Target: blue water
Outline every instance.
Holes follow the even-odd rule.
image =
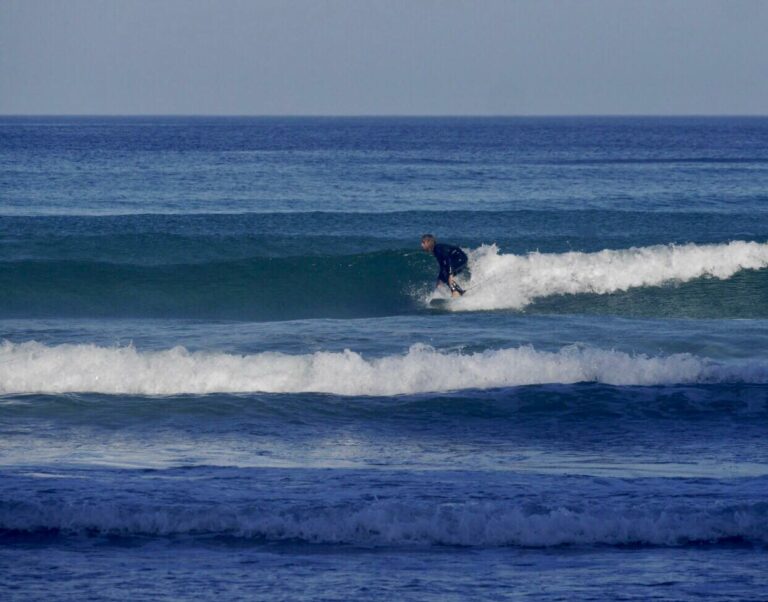
[[[0,599],[57,599],[482,600],[760,600],[768,585],[768,118],[46,118],[0,117]],[[436,262],[418,248],[424,231],[465,248],[470,258],[464,299],[434,305]]]

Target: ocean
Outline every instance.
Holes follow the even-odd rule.
[[[491,118],[1,117],[0,122],[0,599],[13,601],[62,600],[766,600],[768,587],[768,118],[691,117]],[[435,305],[437,262],[418,247],[423,232],[463,248],[470,257],[463,298]]]

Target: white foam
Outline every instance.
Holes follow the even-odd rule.
[[[608,294],[639,287],[656,286],[671,282],[684,282],[703,277],[727,279],[742,270],[768,267],[768,243],[734,241],[726,244],[699,245],[695,244],[675,245],[661,245],[615,250],[605,250],[594,253],[572,252],[557,254],[531,253],[526,255],[500,254],[496,245],[484,245],[469,252],[469,263],[472,275],[469,293],[451,303],[450,309],[454,311],[503,309],[521,309],[538,298],[555,295],[587,293]]]
[[[34,341],[19,344],[6,341],[0,344],[0,394],[88,392],[149,395],[200,394],[219,392],[264,392],[277,393],[320,392],[347,395],[392,395],[476,388],[481,389],[547,383],[598,382],[615,385],[651,385],[727,381],[767,382],[768,371],[764,365],[721,366],[709,360],[686,354],[653,357],[580,346],[567,346],[556,352],[539,351],[530,346],[485,351],[476,353],[442,352],[426,345],[414,345],[406,353],[378,358],[366,358],[352,351],[292,355],[270,352],[247,355],[206,352],[189,352],[181,346],[162,351],[140,351],[133,347],[102,347],[94,345],[68,345],[48,346]]]

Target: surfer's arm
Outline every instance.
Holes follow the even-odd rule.
[[[447,286],[450,286],[450,280],[453,271],[451,263],[451,254],[448,247],[441,245],[437,245],[434,250],[434,255],[437,260],[440,269],[437,280],[437,288],[441,282]]]
[[[450,264],[446,261],[440,261],[439,263],[440,267],[440,271],[438,277],[438,285],[440,282],[448,284],[451,273]]]

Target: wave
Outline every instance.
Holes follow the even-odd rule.
[[[540,351],[528,346],[471,353],[442,352],[426,345],[414,345],[404,354],[368,359],[353,351],[323,352],[301,355],[266,352],[248,355],[206,352],[190,352],[182,347],[161,351],[140,351],[133,347],[104,347],[72,344],[49,346],[36,342],[16,343],[5,341],[0,346],[0,393],[7,394],[87,392],[113,394],[162,395],[259,392],[272,393],[312,392],[364,396],[386,396],[469,389],[486,389],[550,383],[598,382],[610,385],[641,386],[693,383],[768,383],[768,365],[758,362],[728,365],[687,354],[652,357],[587,347],[567,346],[556,352]]]
[[[737,541],[760,544],[768,543],[768,503],[748,502],[735,504],[695,502],[669,499],[644,505],[632,500],[623,503],[602,499],[590,504],[549,506],[512,500],[474,501],[438,503],[407,499],[402,501],[378,500],[327,506],[312,504],[299,506],[283,503],[281,507],[257,502],[248,505],[196,503],[171,505],[109,502],[40,503],[8,500],[0,502],[0,533],[6,536],[54,532],[61,535],[234,537],[262,542],[297,541],[320,544],[393,545],[453,545],[478,547],[505,546],[547,547],[569,545],[638,545],[675,546]]]
[[[407,291],[432,277],[425,258],[416,258],[415,253],[378,252],[346,256],[313,256],[253,258],[235,261],[164,265],[138,265],[83,261],[21,261],[0,263],[0,317],[132,317],[266,320],[313,318],[349,318],[400,314],[418,309],[418,301]]]
[[[437,271],[434,260],[423,253],[395,249],[347,255],[303,255],[156,265],[61,259],[0,261],[0,318],[55,317],[109,317],[268,320],[371,317],[432,311],[426,302],[436,295],[430,292]],[[735,241],[724,244],[661,245],[594,252],[502,254],[496,245],[485,245],[469,250],[471,275],[464,278],[469,293],[449,306],[452,311],[495,310],[522,310],[546,300],[555,301],[541,308],[552,313],[600,313],[673,317],[768,317],[768,283],[762,268],[768,266],[768,243]],[[670,283],[687,284],[688,288],[657,288]],[[632,298],[625,295],[651,290],[650,296]],[[580,299],[581,304],[573,308],[573,298]],[[726,284],[738,275],[742,280]]]
[[[607,295],[636,288],[654,287],[673,282],[683,283],[706,277],[725,280],[744,270],[757,270],[768,266],[768,243],[735,241],[725,244],[701,245],[660,245],[617,250],[605,250],[595,253],[571,252],[559,254],[532,253],[525,255],[500,254],[496,245],[484,245],[470,252],[472,279],[468,283],[468,294],[452,302],[450,307],[453,311],[474,310],[521,309],[542,298],[558,295],[597,294]]]

